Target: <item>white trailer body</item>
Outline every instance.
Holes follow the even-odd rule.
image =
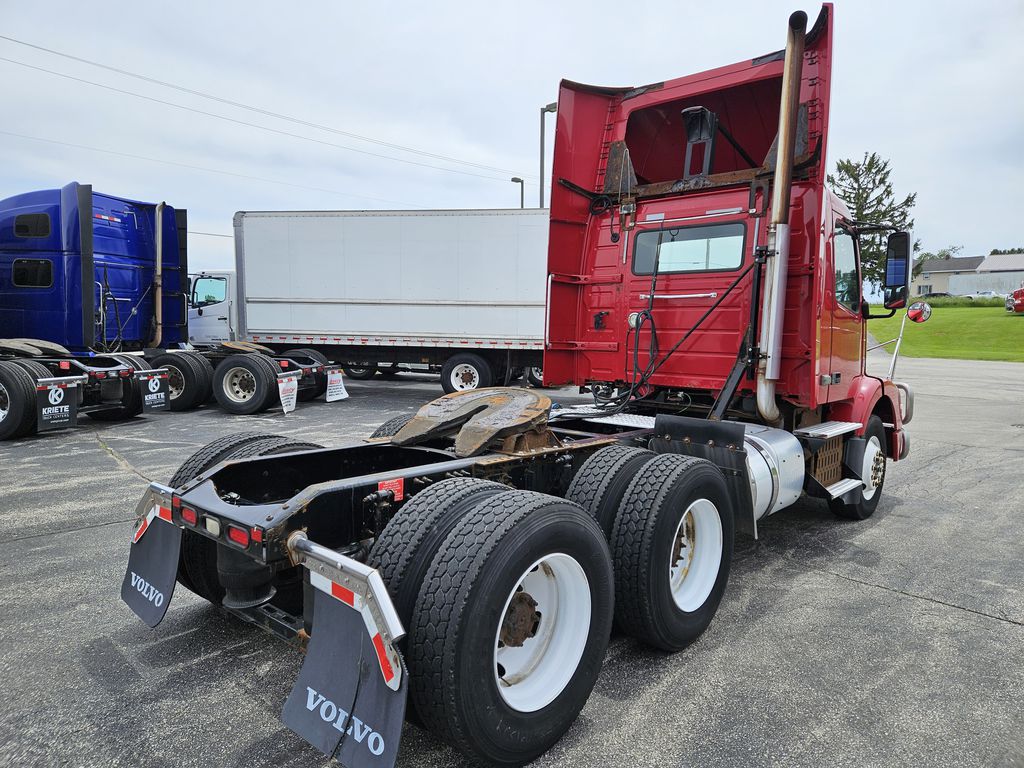
[[[548,213],[547,209],[272,212],[238,212],[234,219],[237,284],[237,333],[241,338],[275,347],[313,347],[350,366],[417,363],[444,366],[455,354],[470,353],[487,362],[489,369],[464,376],[466,388],[500,382],[507,370],[541,366],[544,338]]]

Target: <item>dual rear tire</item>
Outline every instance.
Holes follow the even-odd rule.
[[[213,383],[213,393],[220,407],[227,412],[238,415],[250,415],[267,410],[273,403],[277,395],[277,376],[278,368],[270,357],[259,353],[232,354],[220,361],[214,372]]]
[[[487,481],[460,478],[442,481],[413,497],[388,524],[371,551],[370,563],[379,568],[408,632],[404,644],[410,677],[410,718],[445,738],[466,755],[498,765],[520,765],[540,755],[556,742],[574,721],[593,689],[607,645],[612,615],[612,569],[607,544],[597,523],[576,504],[544,494],[515,490]]]

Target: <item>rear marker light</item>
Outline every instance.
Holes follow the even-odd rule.
[[[180,515],[183,521],[189,525],[194,526],[197,524],[198,518],[197,512],[193,509],[186,507],[182,507],[180,511]]]
[[[70,370],[70,362],[66,361],[62,361],[58,363],[61,370]]]
[[[120,376],[125,378],[130,376],[132,372],[129,370],[125,370],[120,372]]]
[[[284,360],[280,361],[279,360],[279,364],[282,369],[287,369],[288,367],[288,362]]]
[[[251,532],[251,538],[253,542],[258,543],[262,543],[263,539],[263,533],[262,529],[258,528],[253,528]]]
[[[227,531],[227,536],[230,541],[242,547],[248,547],[250,539],[248,531],[246,529],[233,525],[229,525]]]
[[[97,379],[102,379],[106,378],[106,373],[104,372],[98,372],[98,371],[93,373],[94,377]]]

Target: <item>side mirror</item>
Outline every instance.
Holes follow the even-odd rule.
[[[907,316],[912,322],[919,323],[924,323],[929,319],[932,312],[931,306],[925,302],[915,302],[907,309]]]
[[[888,310],[902,309],[907,303],[912,241],[910,232],[903,231],[890,233],[887,244],[883,307]]]
[[[202,305],[200,305],[196,307],[198,317],[203,315],[203,310]]]

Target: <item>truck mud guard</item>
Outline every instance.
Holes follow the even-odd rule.
[[[172,519],[172,489],[154,482],[148,488],[136,508],[137,521],[133,534],[128,564],[121,589],[121,598],[149,627],[154,628],[161,622],[167,610],[175,587],[182,532]]]
[[[169,410],[170,404],[169,379],[169,370],[164,368],[136,371],[134,375],[141,399],[144,412],[148,412],[164,410]]]
[[[404,662],[395,644],[406,634],[378,571],[309,540],[303,532],[297,531],[288,539],[288,549],[294,563],[306,567],[314,594],[314,625],[305,660],[282,712],[282,721],[305,740],[348,768],[391,767],[396,761],[404,718],[408,683]]]
[[[89,379],[86,375],[44,378],[36,380],[36,427],[39,432],[67,427],[73,427],[77,425],[78,385],[83,384]]]

